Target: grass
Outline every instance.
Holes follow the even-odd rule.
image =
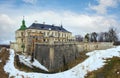
[[[120,78],[120,57],[112,57],[114,58],[107,59],[106,64],[105,66],[95,71],[89,73],[85,78]]]

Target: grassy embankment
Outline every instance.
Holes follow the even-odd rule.
[[[89,73],[85,78],[120,78],[120,57],[112,57],[114,58],[107,59],[106,64],[105,66],[99,69]]]
[[[4,65],[6,65],[6,63],[9,58],[9,50],[5,49],[7,48],[2,48],[1,52],[0,53],[0,61],[1,59],[0,66],[0,78],[8,78],[9,74],[7,74],[4,70]]]

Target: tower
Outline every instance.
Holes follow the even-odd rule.
[[[19,30],[24,30],[28,27],[26,27],[24,18],[23,16],[22,24]]]
[[[26,34],[25,36],[25,31],[27,28],[25,24],[25,21],[23,16],[22,24],[18,30],[16,32],[16,42],[18,46],[18,49],[20,50],[17,50],[24,53],[26,51],[25,47],[26,48],[25,44],[26,40],[25,41]]]

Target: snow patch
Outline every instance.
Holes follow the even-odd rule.
[[[52,74],[35,73],[27,73],[19,70],[14,67],[14,51],[12,50],[10,50],[10,58],[9,56],[10,61],[9,59],[7,63],[4,67],[4,71],[5,69],[6,73],[8,73],[11,75],[8,77],[15,76],[15,78],[25,77],[25,78],[29,77],[30,78],[84,78],[85,75],[89,72],[94,71],[92,70],[97,70],[99,68],[104,67],[102,66],[106,64],[103,62],[107,61],[103,59],[112,58],[113,56],[117,56],[120,57],[120,46],[117,47],[111,48],[112,49],[102,50],[97,50],[87,53],[87,54],[89,57],[83,62],[79,64],[71,69],[60,73]]]
[[[26,57],[22,55],[18,55],[19,57],[20,62],[31,68],[32,68],[31,62],[30,61],[30,57]]]
[[[22,63],[30,67],[31,68],[33,68],[33,66],[37,67],[43,70],[48,71],[48,69],[42,65],[41,65],[35,58],[33,63],[29,60],[31,60],[31,57],[30,56],[18,55],[21,63]]]
[[[48,69],[42,65],[35,59],[34,58],[34,63],[33,61],[32,65],[37,67],[46,71],[48,71]]]

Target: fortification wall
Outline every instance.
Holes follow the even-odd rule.
[[[53,71],[61,68],[69,62],[71,62],[75,60],[76,58],[80,58],[80,53],[78,52],[83,52],[90,51],[94,50],[105,49],[109,48],[113,46],[112,43],[57,43],[53,44],[49,45],[51,44],[36,44],[35,54],[34,54],[36,59],[42,64],[48,68],[51,73]]]
[[[94,43],[90,42],[92,43],[78,43],[77,45],[79,52],[90,51],[104,49],[111,48],[113,45],[113,43],[103,42],[94,42],[96,43],[92,42]]]
[[[15,52],[19,50],[17,43],[10,42],[10,47],[12,50],[13,48]]]

